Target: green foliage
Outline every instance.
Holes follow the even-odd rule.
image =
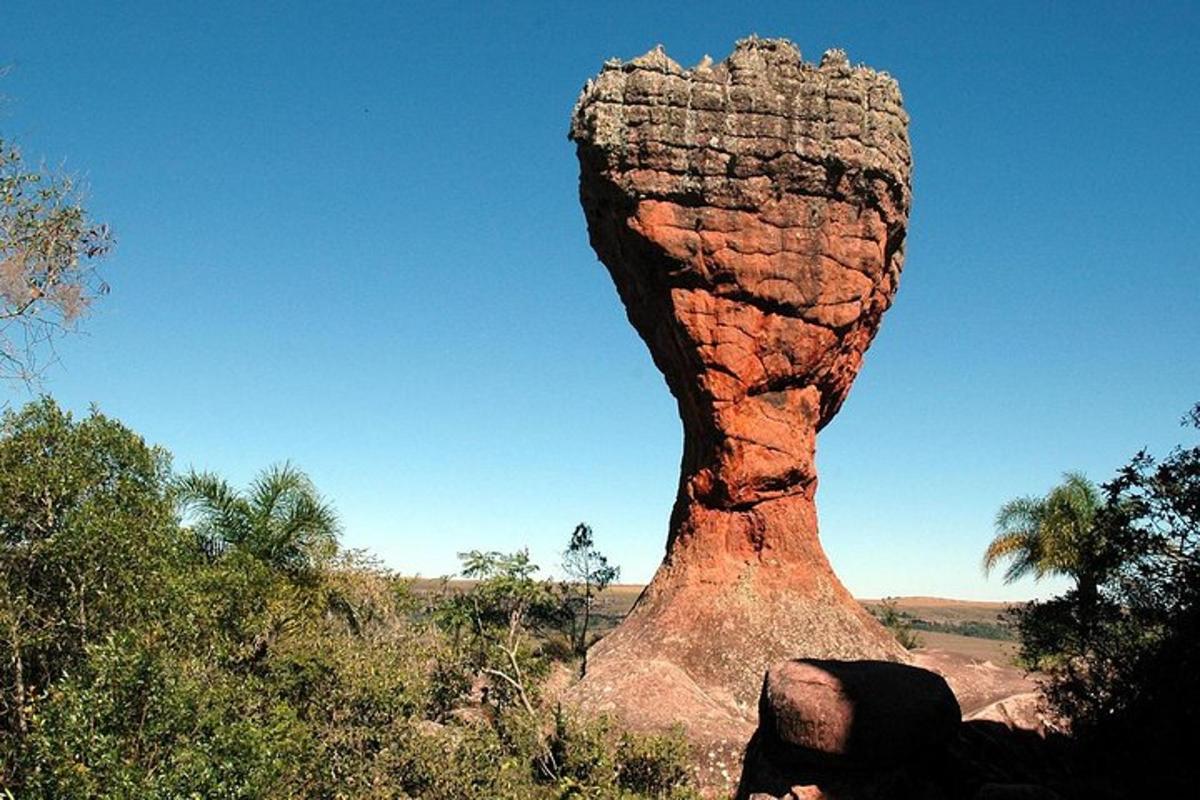
[[[30,797],[189,797],[262,798],[287,796],[274,787],[294,783],[313,746],[293,708],[275,701],[259,680],[245,678],[169,653],[164,645],[126,632],[92,648],[84,669],[55,686],[38,710],[26,753],[25,790]]]
[[[539,568],[531,562],[527,549],[511,554],[475,551],[458,554],[463,564],[462,576],[476,581],[467,592],[448,594],[434,612],[434,621],[463,646],[463,655],[469,668],[488,678],[484,701],[500,711],[517,704],[533,716],[537,681],[546,676],[549,660],[542,648],[544,634],[552,630],[561,622],[562,604],[551,583],[535,578]]]
[[[987,548],[983,560],[984,572],[990,572],[1000,561],[1007,560],[1009,565],[1004,574],[1005,583],[1030,575],[1039,578],[1049,575],[1066,575],[1075,579],[1083,591],[1090,592],[1103,577],[1105,548],[1095,523],[1101,500],[1098,488],[1081,473],[1065,473],[1061,484],[1042,497],[1019,497],[1003,505],[996,516],[996,536]]]
[[[563,556],[562,566],[568,578],[565,588],[566,598],[565,606],[571,623],[571,639],[575,653],[583,657],[581,670],[586,672],[586,652],[589,645],[589,632],[592,612],[596,596],[619,578],[619,567],[609,564],[607,559],[595,546],[593,532],[590,526],[581,522],[574,530]]]
[[[914,621],[912,617],[899,609],[895,598],[883,598],[877,607],[871,609],[871,613],[893,634],[898,642],[906,649],[914,649],[921,646],[921,640],[914,630]]]
[[[185,509],[196,516],[194,532],[202,549],[212,559],[232,549],[240,550],[274,568],[299,576],[319,566],[335,553],[339,527],[335,513],[320,497],[308,477],[289,465],[273,466],[259,474],[245,493],[236,492],[223,480],[212,474],[191,472],[178,482],[178,493]]]
[[[976,620],[969,620],[957,622],[931,621],[919,618],[909,617],[909,623],[913,630],[944,633],[974,638],[1008,641],[1015,638],[1014,632],[1010,626],[1002,621],[992,622],[987,622]]]
[[[621,736],[616,755],[619,787],[629,792],[654,797],[687,798],[695,796],[689,786],[691,771],[691,760],[689,750],[681,730],[677,729],[667,734],[648,734],[638,735],[626,733]]]
[[[1097,580],[1089,592],[1085,582],[1063,596],[1024,607],[1016,613],[1023,660],[1049,672],[1047,691],[1051,704],[1102,763],[1138,763],[1138,793],[1159,796],[1185,796],[1200,778],[1186,741],[1200,722],[1200,690],[1194,678],[1200,668],[1200,642],[1194,633],[1200,629],[1200,447],[1178,447],[1161,462],[1142,451],[1103,488],[1103,503],[1096,509],[1090,540],[1101,545],[1092,552],[1091,573]],[[1200,408],[1197,404],[1186,420],[1200,428]]]
[[[18,147],[0,137],[0,379],[29,380],[36,376],[39,351],[57,334],[70,326],[85,312],[93,297],[108,290],[96,277],[95,262],[109,251],[113,241],[106,225],[92,223],[71,180],[26,166]]]
[[[78,421],[45,399],[5,416],[0,441],[0,676],[0,786],[20,798],[329,798],[458,800],[464,796],[520,799],[690,797],[687,751],[680,737],[619,736],[605,723],[581,722],[556,714],[545,679],[554,667],[550,642],[565,622],[561,587],[539,579],[527,553],[464,553],[464,571],[475,583],[424,608],[409,586],[360,553],[336,551],[337,520],[303,473],[287,466],[266,471],[243,493],[211,475],[171,476],[167,455],[96,411]]]
[[[0,740],[26,730],[33,701],[84,659],[87,647],[129,624],[152,625],[169,611],[171,566],[179,560],[168,481],[169,461],[165,452],[148,446],[130,430],[94,411],[78,421],[46,397],[17,412],[6,412],[0,422],[0,665]]]
[[[683,800],[698,797],[690,785],[692,770],[691,753],[680,728],[664,734],[617,733],[609,719],[582,720],[564,713],[561,708],[556,711],[550,745],[558,770],[556,783],[561,797],[598,798],[621,798],[650,797]]]

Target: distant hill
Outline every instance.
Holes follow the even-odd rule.
[[[1002,663],[1010,663],[1016,654],[1017,646],[1012,632],[1004,619],[1004,611],[1015,604],[989,601],[968,601],[933,597],[915,596],[891,598],[899,612],[908,617],[923,647],[953,651],[975,658]],[[882,601],[878,599],[860,599],[861,603],[869,610],[876,610]]]

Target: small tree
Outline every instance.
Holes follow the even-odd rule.
[[[537,704],[536,685],[545,674],[547,662],[538,643],[538,634],[561,623],[562,606],[550,582],[536,578],[539,567],[531,561],[528,549],[509,554],[474,550],[457,556],[462,563],[462,577],[476,581],[469,590],[448,596],[435,611],[435,618],[440,626],[453,632],[458,637],[464,629],[468,632],[469,661],[471,666],[491,683],[484,700],[502,717],[509,708],[519,708],[527,735],[532,737],[539,752],[537,764],[545,777],[557,778],[558,766],[542,730],[542,723]]]
[[[1043,497],[1024,497],[1011,500],[1002,506],[995,519],[996,535],[986,550],[983,560],[984,573],[988,573],[1001,561],[1009,561],[1003,578],[1007,584],[1030,574],[1039,579],[1047,575],[1065,575],[1075,580],[1081,623],[1086,626],[1098,611],[1099,588],[1112,568],[1112,554],[1097,523],[1097,516],[1103,504],[1100,490],[1080,472],[1065,473],[1062,482]]]
[[[441,627],[459,636],[466,631],[472,666],[479,672],[499,682],[491,697],[499,707],[514,699],[530,716],[536,716],[531,696],[530,673],[540,673],[544,665],[537,652],[537,634],[557,624],[561,613],[561,606],[550,584],[537,578],[538,566],[531,561],[527,549],[510,554],[474,550],[459,554],[463,577],[476,581],[468,591],[452,594],[436,609],[435,617]]]
[[[39,357],[59,333],[70,329],[85,312],[94,296],[107,292],[107,285],[96,276],[96,263],[112,248],[112,238],[107,225],[92,222],[71,179],[26,166],[19,149],[0,136],[0,379],[30,382],[39,374]]]
[[[595,548],[592,528],[581,522],[574,530],[567,548],[563,554],[563,569],[567,576],[578,588],[579,594],[574,598],[582,613],[582,621],[575,633],[573,645],[577,653],[582,656],[581,672],[586,674],[588,638],[594,601],[596,596],[619,578],[620,571],[618,567],[609,564],[607,558]]]
[[[880,623],[890,631],[904,648],[911,650],[921,646],[921,639],[914,631],[912,617],[907,613],[899,609],[897,598],[883,598],[877,608],[871,609],[871,613],[877,618]]]

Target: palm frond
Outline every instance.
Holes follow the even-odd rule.
[[[984,573],[989,575],[999,562],[1005,560],[1009,562],[1003,576],[1004,583],[1011,583],[1031,573],[1041,578],[1041,545],[1039,539],[1039,530],[1045,514],[1044,506],[1041,499],[1029,496],[1014,499],[1003,505],[997,513],[995,523],[996,535],[985,551],[982,563]]]
[[[986,550],[983,559],[983,572],[988,573],[1002,560],[1009,562],[1003,578],[1007,584],[1030,574],[1039,579],[1050,574],[1065,574],[1079,577],[1094,545],[1095,517],[1102,502],[1098,488],[1080,472],[1064,473],[1062,482],[1042,498],[1028,496],[1009,501],[1000,508],[995,519],[996,536]]]
[[[302,572],[336,554],[340,524],[333,508],[322,500],[309,478],[287,462],[264,469],[253,481],[245,494],[238,492],[212,473],[191,472],[176,481],[177,494],[183,512],[197,517],[196,532],[211,554],[222,552],[232,546],[271,566],[293,572]]]
[[[248,493],[250,502],[256,516],[264,520],[272,518],[278,511],[281,504],[285,502],[289,495],[314,491],[311,483],[305,474],[290,465],[290,461],[274,465],[262,471],[252,482]]]
[[[256,479],[251,491],[254,499],[256,525],[254,549],[259,557],[279,567],[293,571],[302,571],[336,553],[340,525],[336,514],[330,505],[322,501],[308,477],[288,464],[268,469]]]
[[[1084,564],[1092,558],[1095,545],[1093,541],[1096,516],[1102,502],[1099,489],[1080,472],[1068,472],[1063,475],[1063,482],[1049,493],[1046,498],[1047,516],[1045,528],[1047,559],[1056,571],[1078,576]]]
[[[328,545],[334,545],[340,532],[340,525],[336,515],[331,506],[320,501],[318,497],[306,494],[296,497],[289,510],[288,516],[281,521],[280,531],[283,541],[295,543],[315,555],[320,551],[329,550]]]
[[[995,528],[998,533],[1006,533],[1020,530],[1027,531],[1033,531],[1040,525],[1045,513],[1044,503],[1041,498],[1026,496],[1011,500],[1003,505],[997,513],[995,520]]]
[[[225,481],[212,473],[191,471],[177,480],[175,485],[177,497],[184,515],[195,515],[200,526],[210,538],[229,544],[238,544],[248,533],[248,509],[244,498]]]
[[[1036,539],[1028,531],[1018,530],[1000,533],[991,541],[984,554],[982,566],[985,574],[989,574],[1000,561],[1011,561],[1004,574],[1004,582],[1009,583],[1036,571],[1037,551]]]

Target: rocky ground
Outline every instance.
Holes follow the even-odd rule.
[[[917,720],[911,733],[885,728],[885,736],[896,741],[902,764],[885,758],[882,768],[859,764],[848,770],[836,765],[788,762],[786,752],[763,744],[769,737],[757,716],[731,713],[728,704],[682,679],[674,681],[652,679],[662,671],[631,662],[626,668],[644,677],[624,684],[645,686],[645,698],[633,705],[647,709],[644,715],[627,719],[631,724],[651,730],[671,722],[671,708],[708,709],[698,717],[677,720],[701,746],[701,781],[713,798],[738,791],[741,797],[762,800],[770,798],[891,798],[1054,797],[1046,783],[1070,783],[1055,752],[1057,737],[1053,723],[1042,713],[1036,678],[1013,665],[1014,642],[942,633],[920,632],[924,646],[911,652],[911,665],[941,677],[956,703],[949,713],[945,694],[928,706],[951,714],[957,723],[932,742],[925,732],[929,721]],[[996,623],[1008,604],[923,597],[894,598],[898,610],[933,623],[983,626]],[[600,630],[607,630],[619,623],[640,594],[641,586],[623,584],[604,593],[599,608]],[[876,701],[887,704],[887,687],[877,687]],[[937,753],[933,767],[920,753]],[[863,600],[868,608],[878,601]],[[910,687],[908,695],[920,698]]]

